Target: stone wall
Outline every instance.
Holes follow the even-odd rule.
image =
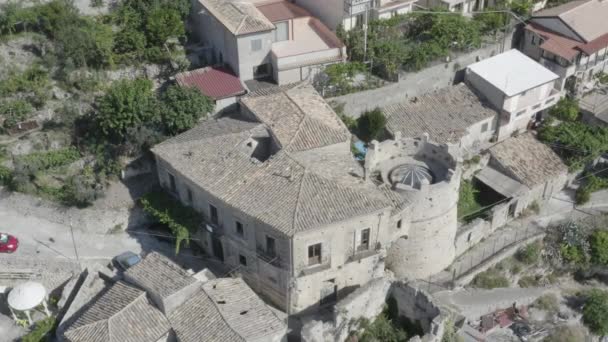
[[[437,89],[449,86],[462,81],[464,68],[471,64],[495,55],[501,53],[503,45],[502,41],[492,44],[490,44],[471,52],[454,57],[451,61],[434,65],[417,72],[403,72],[400,76],[400,80],[396,83],[392,83],[380,88],[345,95],[328,99],[329,102],[341,103],[345,104],[344,113],[355,118],[367,110],[370,110],[376,107],[383,107],[405,101],[409,97],[416,96]],[[508,35],[505,44],[505,49],[509,49],[512,43],[512,35]]]
[[[456,237],[455,241],[456,257],[460,256],[470,248],[478,243],[493,231],[491,228],[491,223],[482,219],[478,218],[465,225],[459,227]]]
[[[399,314],[414,322],[420,323],[425,333],[421,340],[428,341],[439,341],[443,333],[444,316],[430,295],[406,283],[386,278],[373,280],[355,291],[335,305],[333,320],[328,322],[310,321],[304,325],[301,335],[303,342],[324,342],[343,341],[353,332],[360,330],[359,323],[362,318],[372,321],[382,312],[388,298],[393,297],[397,303]]]

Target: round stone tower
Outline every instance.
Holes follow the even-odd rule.
[[[386,264],[399,278],[420,279],[438,273],[452,263],[455,257],[455,248],[454,244],[457,228],[457,208],[460,180],[460,168],[457,154],[450,152],[447,146],[443,146],[430,142],[427,135],[417,139],[403,138],[397,133],[394,140],[388,140],[380,143],[372,142],[367,154],[365,163],[366,177],[389,185],[392,190],[407,198],[410,204],[408,212],[409,232],[392,243],[388,250]]]

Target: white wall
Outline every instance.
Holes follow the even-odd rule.
[[[270,54],[273,37],[273,31],[262,32],[248,35],[238,36],[237,39],[237,44],[239,60],[239,75],[242,81],[253,79],[253,70],[255,66],[267,63],[271,63]],[[252,41],[260,39],[262,43],[262,48],[258,51],[252,51]],[[272,76],[272,72],[269,76]]]
[[[300,6],[308,10],[314,16],[318,18],[327,26],[332,30],[335,30],[342,21],[344,16],[344,0],[296,0],[295,3]]]

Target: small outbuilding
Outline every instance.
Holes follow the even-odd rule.
[[[9,308],[14,319],[18,321],[17,312],[23,312],[27,317],[29,324],[33,324],[30,311],[42,305],[47,316],[51,316],[46,303],[47,292],[44,286],[39,283],[30,281],[19,285],[12,289],[9,293],[7,300]]]
[[[237,105],[238,99],[247,92],[240,80],[232,71],[224,67],[206,67],[177,74],[175,77],[177,84],[183,87],[195,87],[203,94],[211,98],[215,101],[215,113],[220,112]]]

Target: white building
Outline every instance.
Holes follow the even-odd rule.
[[[295,82],[309,78],[324,65],[346,61],[346,50],[344,45],[329,28],[303,8],[284,0],[259,1],[253,0],[246,1],[228,0],[200,0],[195,3],[195,13],[193,17],[193,30],[196,36],[212,50],[209,62],[213,64],[228,65],[242,81],[271,78],[279,84]]]
[[[325,23],[330,29],[335,30],[341,25],[345,30],[349,30],[355,27],[364,25],[366,21],[374,19],[387,19],[399,14],[405,14],[412,11],[416,0],[296,0],[297,4],[305,8]]]
[[[497,140],[501,141],[515,133],[525,131],[534,120],[538,119],[537,114],[546,109],[556,104],[559,99],[564,93],[559,90],[559,76],[523,54],[517,50],[511,50],[501,54],[470,65],[466,68],[465,82],[490,103],[494,108],[500,112],[500,117],[497,128]]]
[[[522,47],[524,53],[559,75],[559,91],[568,88],[579,95],[593,87],[594,75],[606,70],[608,51],[608,2],[599,0],[571,1],[563,5],[541,11],[533,15],[525,29]]]

